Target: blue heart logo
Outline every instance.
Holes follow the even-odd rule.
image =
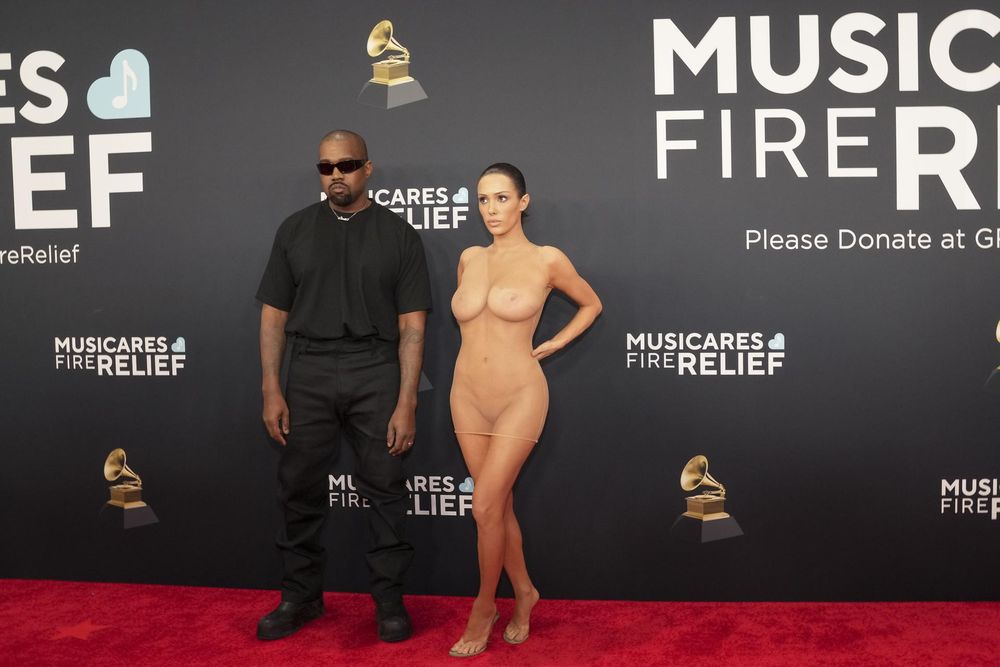
[[[466,477],[464,482],[459,485],[460,492],[465,493],[472,493],[474,489],[474,480],[470,477]]]
[[[462,187],[453,195],[452,199],[453,203],[458,204],[467,204],[469,201],[469,193],[467,187]]]
[[[171,351],[175,353],[184,353],[186,350],[186,343],[184,337],[178,337],[175,342],[171,346]]]
[[[87,95],[88,107],[96,117],[104,119],[133,118],[150,118],[150,82],[148,61],[142,53],[134,49],[126,49],[115,55],[109,69],[109,76],[97,79],[90,86]]]
[[[772,339],[768,341],[768,348],[772,350],[785,350],[785,338],[783,334],[779,332],[775,334],[775,335]]]

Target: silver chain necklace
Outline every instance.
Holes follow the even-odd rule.
[[[369,200],[368,204],[363,208],[347,216],[343,216],[337,211],[331,207],[330,211],[331,210],[339,221],[346,222],[351,220],[355,216],[359,213],[365,210],[371,206],[371,200]]]

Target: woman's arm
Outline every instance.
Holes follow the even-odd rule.
[[[591,326],[593,322],[602,310],[602,303],[590,285],[579,275],[566,255],[555,247],[546,246],[541,249],[547,265],[549,276],[549,285],[565,294],[578,305],[578,311],[568,324],[551,339],[543,343],[533,350],[532,355],[539,360],[551,355],[564,347]]]
[[[482,249],[478,246],[471,246],[463,250],[461,253],[457,269],[457,282],[456,287],[461,285],[462,278],[466,266],[472,255]]]

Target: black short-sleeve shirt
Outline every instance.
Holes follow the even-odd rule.
[[[422,242],[414,228],[391,211],[376,203],[357,213],[348,221],[339,220],[324,200],[294,213],[283,222],[277,231],[269,260],[256,295],[261,302],[290,313],[285,333],[321,340],[375,338],[387,341],[399,340],[397,314],[431,309],[430,284]]]

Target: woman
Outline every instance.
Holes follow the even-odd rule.
[[[540,436],[548,408],[548,389],[539,361],[563,348],[591,325],[602,309],[599,298],[563,253],[554,247],[533,245],[524,234],[521,221],[530,200],[521,171],[508,163],[497,163],[485,169],[478,182],[479,211],[494,241],[489,247],[470,247],[462,253],[458,268],[458,287],[452,299],[452,311],[460,326],[462,341],[456,364],[451,395],[451,409],[457,438],[474,483],[472,509],[478,532],[480,587],[463,634],[449,652],[453,657],[469,657],[484,652],[493,624],[499,619],[494,598],[502,568],[507,572],[516,596],[514,613],[502,637],[516,645],[528,639],[530,612],[540,597],[526,570],[520,528],[513,510],[512,487],[523,464]],[[555,337],[532,349],[532,338],[545,301],[553,288],[560,290],[579,305],[576,315]]]

